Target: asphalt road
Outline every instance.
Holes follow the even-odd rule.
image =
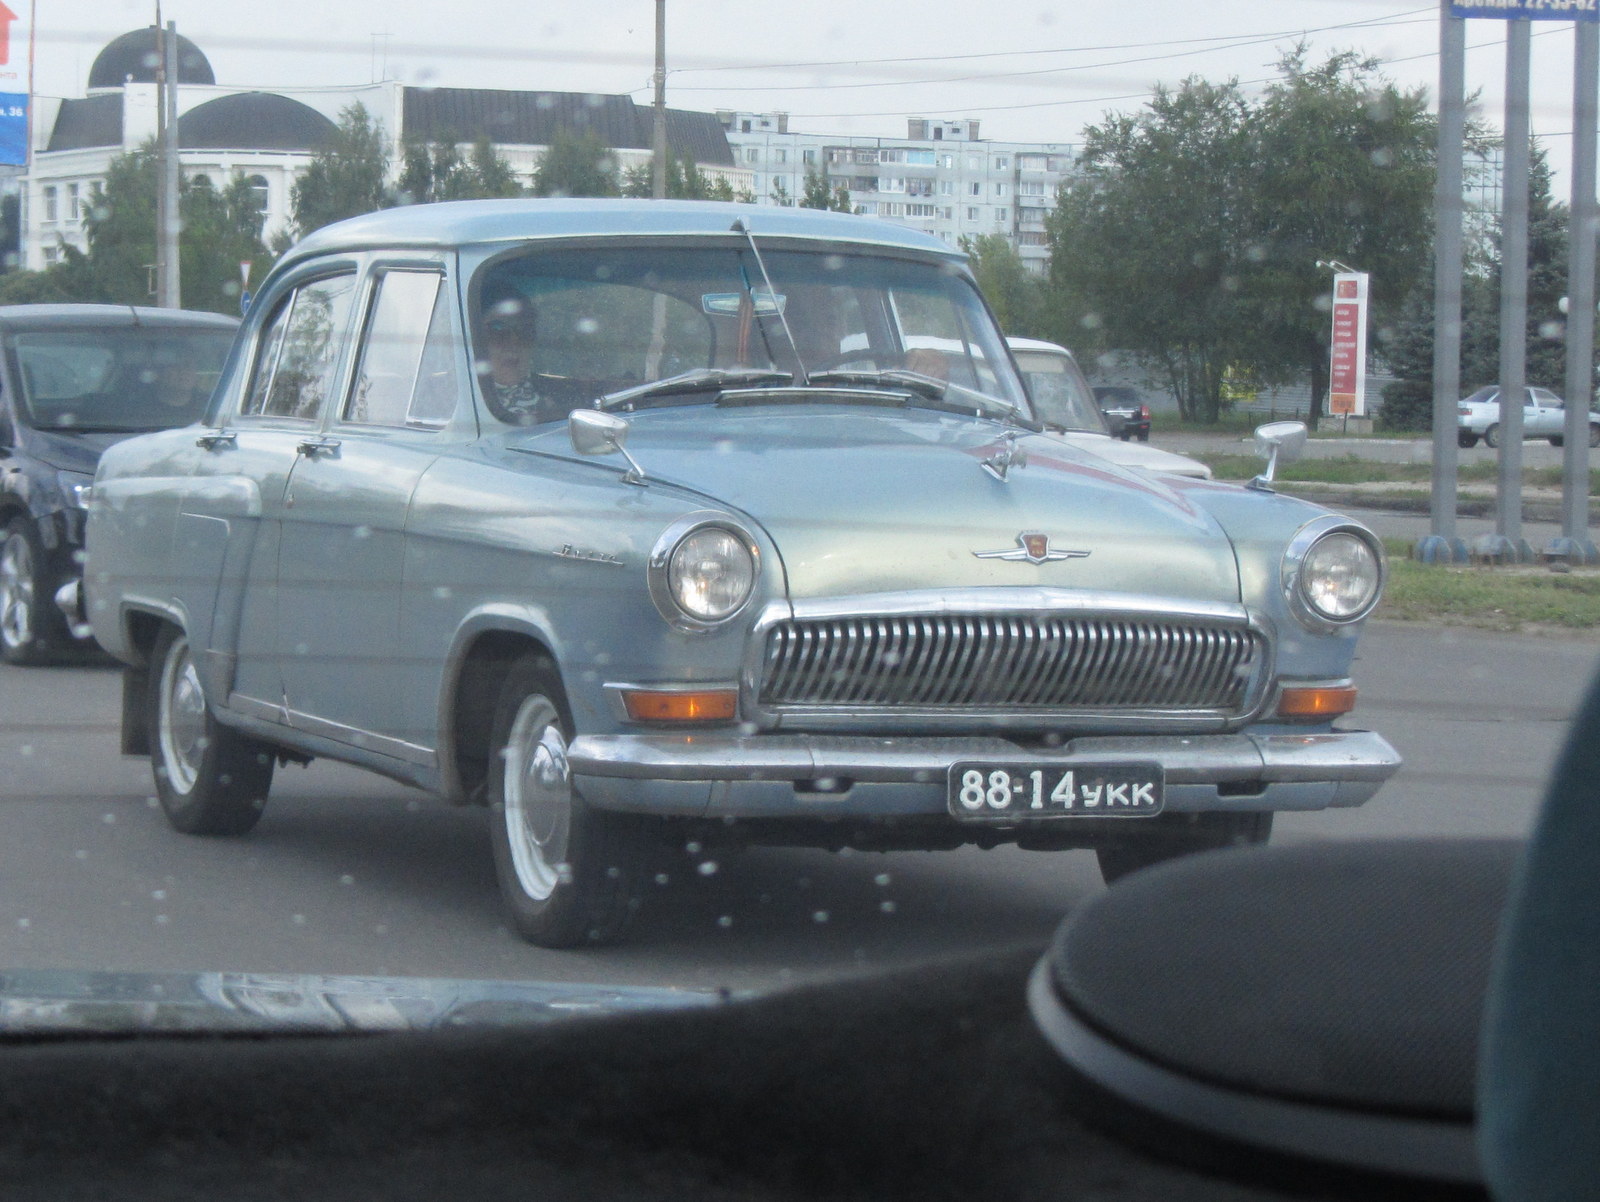
[[[484,811],[448,809],[422,793],[334,764],[280,770],[265,818],[245,839],[198,839],[173,833],[153,804],[146,762],[117,756],[118,675],[106,668],[0,669],[0,967],[346,973],[759,987],[904,964],[979,948],[1042,943],[1068,907],[1101,888],[1092,854],[1000,850],[884,855],[757,849],[716,861],[685,851],[676,855],[627,945],[580,952],[543,952],[514,939],[500,922]],[[1589,675],[1600,643],[1377,624],[1366,635],[1357,677],[1363,693],[1356,719],[1383,731],[1408,759],[1399,777],[1362,809],[1280,817],[1275,839],[1292,840],[1423,834],[1515,835],[1527,830],[1549,764]]]

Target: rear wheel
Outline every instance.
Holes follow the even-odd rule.
[[[1138,440],[1142,442],[1148,442],[1150,437],[1150,433],[1148,429],[1145,429],[1138,434]]]
[[[1600,425],[1590,424],[1588,432],[1588,444],[1591,448],[1600,447]]]
[[[1458,445],[1462,448],[1470,448],[1475,446],[1478,441],[1478,437],[1474,432],[1463,430],[1458,433]]]
[[[1548,438],[1549,443],[1554,447],[1562,447],[1564,444],[1564,436],[1560,435],[1553,435]]]
[[[236,835],[246,833],[260,820],[273,777],[275,754],[270,747],[220,724],[209,711],[187,635],[177,627],[168,627],[158,640],[152,662],[148,739],[158,799],[171,825],[182,833],[201,835]]]
[[[619,937],[639,905],[648,831],[642,818],[590,809],[574,789],[566,754],[573,727],[555,668],[544,656],[529,653],[514,665],[502,688],[496,710],[492,746],[500,750],[490,769],[489,792],[494,859],[503,902],[517,932],[531,943],[552,949],[609,942]]]
[[[1163,816],[1170,825],[1142,832],[1127,840],[1097,848],[1096,853],[1103,880],[1108,884],[1145,867],[1184,856],[1227,847],[1266,843],[1271,835],[1273,812],[1207,813]]]
[[[24,517],[15,517],[0,534],[0,658],[8,663],[21,665],[42,663],[49,659],[65,635],[64,624],[50,600],[48,582],[44,576],[44,553],[32,522]]]
[[[1500,444],[1500,432],[1498,423],[1494,423],[1487,427],[1483,435],[1483,439],[1486,445],[1491,448],[1498,448]]]

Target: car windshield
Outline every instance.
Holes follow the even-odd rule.
[[[747,244],[692,246],[659,244],[536,250],[493,261],[478,273],[475,360],[492,413],[509,424],[538,424],[620,393],[637,405],[702,403],[728,387],[758,383],[762,372],[789,374],[795,383],[884,388],[973,399],[966,407],[1027,414],[1027,402],[994,326],[970,281],[959,271],[935,263],[863,253],[766,247],[759,263]],[[655,391],[645,386],[670,379],[672,385]]]
[[[203,414],[235,336],[230,328],[185,329],[145,325],[22,332],[9,336],[10,356],[22,399],[22,419],[35,429],[56,431],[140,432],[191,424]]]
[[[1062,352],[1016,348],[1013,353],[1026,382],[1037,419],[1048,427],[1076,431],[1109,434],[1107,424],[1082,373],[1072,358]]]

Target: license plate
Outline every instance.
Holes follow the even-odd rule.
[[[1136,817],[1154,815],[1162,810],[1164,777],[1159,763],[1076,764],[1069,767],[1021,762],[970,761],[953,764],[947,776],[947,803],[950,814],[964,821],[1008,821],[1084,817]]]

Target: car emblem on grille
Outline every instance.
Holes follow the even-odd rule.
[[[1051,548],[1048,535],[1038,532],[1023,532],[1017,536],[1018,547],[1014,549],[972,552],[976,557],[984,559],[997,559],[1011,561],[1025,561],[1036,564],[1088,557],[1092,552],[1080,550],[1057,550]]]

